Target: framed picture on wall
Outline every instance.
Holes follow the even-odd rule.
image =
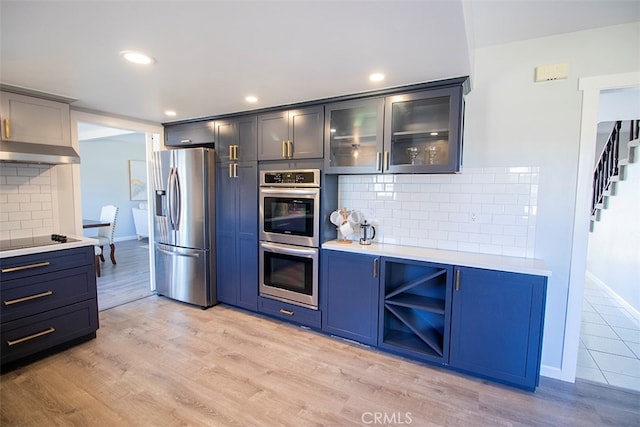
[[[130,195],[130,199],[133,201],[141,201],[147,199],[146,164],[146,161],[129,160],[129,173]]]

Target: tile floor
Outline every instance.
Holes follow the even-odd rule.
[[[602,383],[622,388],[640,391],[640,319],[636,318],[611,296],[607,290],[587,279],[585,285],[582,322],[576,377]]]

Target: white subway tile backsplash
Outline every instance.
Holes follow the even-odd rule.
[[[30,220],[31,218],[31,212],[29,211],[18,211],[14,212],[9,212],[9,220],[12,221]]]
[[[493,168],[464,168],[461,174],[451,175],[347,175],[339,177],[339,206],[359,210],[376,226],[377,236],[375,240],[386,243],[526,257],[533,257],[535,248],[535,233],[539,167],[497,167]]]
[[[55,232],[55,217],[53,209],[56,195],[52,177],[51,167],[35,164],[31,165],[25,164],[0,163],[0,224],[0,238],[4,239],[36,236]]]
[[[15,185],[19,186],[27,184],[29,184],[30,178],[27,176],[7,176],[6,179],[6,184],[11,185]]]
[[[41,170],[37,167],[34,168],[30,167],[18,167],[17,170],[17,175],[22,176],[31,177],[35,177],[39,175]]]

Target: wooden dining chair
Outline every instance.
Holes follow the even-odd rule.
[[[99,242],[98,245],[100,252],[99,258],[103,262],[105,261],[104,254],[104,246],[108,244],[110,247],[110,257],[112,264],[116,264],[115,254],[114,233],[116,224],[116,220],[118,212],[118,208],[113,205],[107,205],[102,207],[101,211],[100,220],[102,222],[107,222],[111,225],[107,227],[99,227],[97,238]]]

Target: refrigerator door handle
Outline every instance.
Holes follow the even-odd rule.
[[[174,208],[175,210],[175,215],[174,230],[178,230],[180,226],[181,214],[181,193],[180,180],[177,168],[174,168],[175,204]]]
[[[172,166],[169,170],[169,174],[167,180],[167,202],[168,206],[167,207],[169,223],[171,229],[174,230],[174,223],[173,212],[174,200],[173,177],[174,168]]]

